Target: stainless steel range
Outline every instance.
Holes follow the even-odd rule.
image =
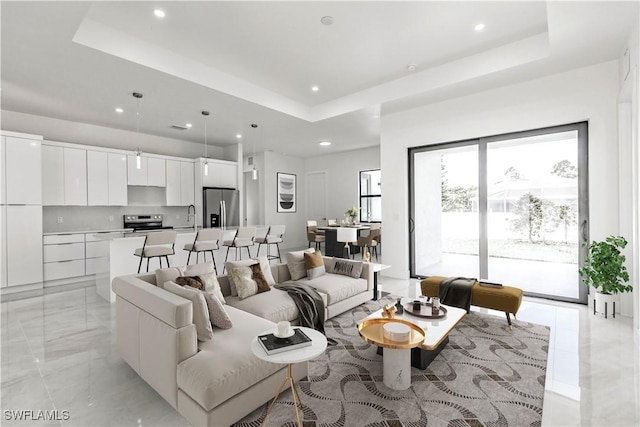
[[[133,229],[134,232],[139,231],[143,231],[167,229],[172,229],[172,226],[163,226],[163,215],[159,214],[143,215],[129,215],[123,215],[124,229]]]

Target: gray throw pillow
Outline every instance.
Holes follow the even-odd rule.
[[[203,292],[208,308],[210,320],[212,325],[222,329],[228,329],[232,327],[232,322],[225,309],[222,303],[213,293],[207,292]]]
[[[334,262],[332,268],[330,272],[335,274],[339,274],[356,278],[360,278],[363,268],[363,262],[351,260],[334,258]]]
[[[203,341],[207,341],[212,339],[213,335],[208,306],[204,294],[196,289],[187,286],[183,287],[171,281],[165,283],[164,289],[168,291],[191,301],[192,302],[193,318],[194,325],[195,323],[198,340]]]

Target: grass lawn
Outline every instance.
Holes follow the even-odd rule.
[[[516,239],[496,239],[488,241],[489,256],[492,257],[564,263],[578,264],[578,245],[574,243],[550,242],[531,243],[528,241]],[[471,255],[478,255],[478,239],[445,238],[443,242],[442,252],[447,253]]]

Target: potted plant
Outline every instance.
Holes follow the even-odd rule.
[[[609,236],[603,241],[593,241],[589,246],[589,251],[584,263],[583,267],[579,269],[579,273],[585,284],[596,289],[594,311],[603,312],[605,303],[610,304],[613,311],[613,305],[618,299],[618,294],[632,291],[633,287],[626,284],[629,280],[629,275],[625,265],[624,265],[626,258],[621,251],[626,247],[627,243],[626,238],[619,236]]]

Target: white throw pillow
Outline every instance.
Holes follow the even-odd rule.
[[[183,276],[181,268],[177,267],[167,268],[159,269],[155,270],[156,280],[156,285],[160,288],[164,288],[165,283],[171,281],[175,281],[177,277]]]
[[[259,261],[262,272],[266,281],[270,286],[274,286],[276,283],[274,278],[272,274],[271,267],[269,261],[266,256],[261,256],[256,259]]]
[[[212,325],[222,329],[228,329],[232,327],[232,322],[225,309],[221,301],[212,293],[207,292],[203,292],[208,308],[210,319]]]
[[[209,309],[203,292],[202,292],[190,287],[182,287],[171,281],[165,283],[164,289],[191,301],[193,310],[193,321],[196,327],[198,340],[203,341],[211,340],[213,336],[213,332],[209,313]]]
[[[207,263],[203,263],[188,265],[183,268],[182,275],[187,276],[196,276],[215,272],[214,267],[212,261]]]
[[[229,272],[228,275],[231,296],[238,296],[238,292],[233,278],[230,273],[232,269],[242,267],[248,267],[254,264],[258,264],[258,261],[253,259],[248,259],[244,260],[234,261],[229,261],[225,263],[225,267],[227,272]]]
[[[252,271],[250,267],[244,266],[239,266],[241,267],[231,268],[229,277],[233,278],[237,291],[239,299],[244,299],[253,295],[257,294],[258,288],[256,281],[252,279]]]
[[[315,252],[315,249],[306,249],[308,250],[300,251],[290,252],[286,254],[287,266],[292,280],[298,280],[303,278],[307,276],[307,272],[305,263],[304,252],[311,253]]]
[[[214,272],[203,274],[197,276],[204,285],[204,291],[213,294],[223,304],[227,304],[223,294],[218,280]]]

